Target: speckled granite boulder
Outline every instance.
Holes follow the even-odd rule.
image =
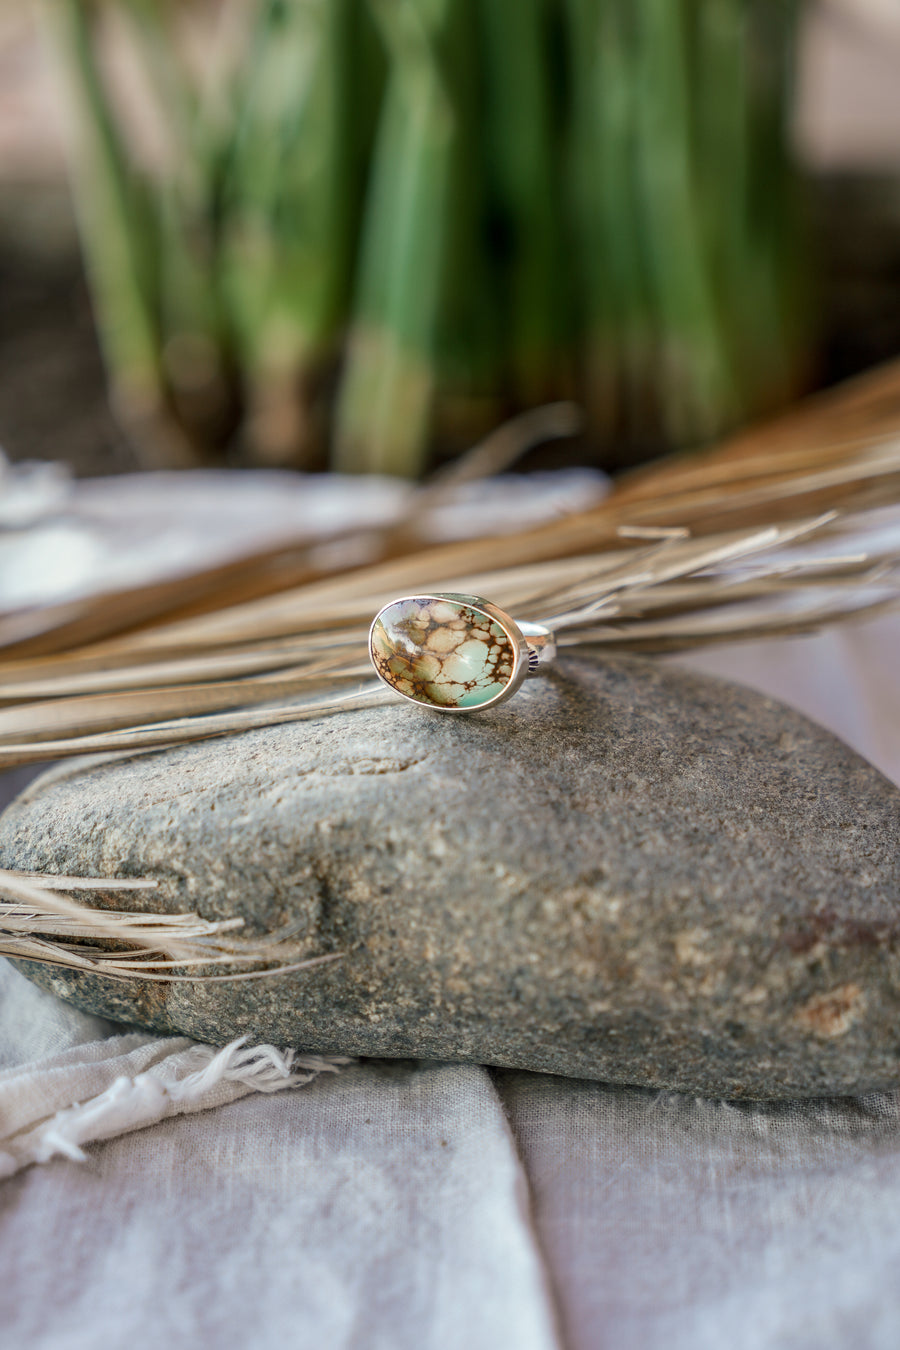
[[[44,776],[0,820],[0,864],[22,869],[159,877],[155,904],[215,916],[243,915],[252,933],[300,924],[291,956],[341,951],[344,959],[319,969],[240,984],[126,985],[29,964],[27,971],[44,986],[94,1012],[219,1043],[239,1034],[323,1052],[468,1060],[713,1095],[771,1097],[853,1093],[900,1083],[900,885],[897,788],[833,737],[785,707],[742,689],[638,659],[566,659],[552,679],[531,681],[508,705],[468,718],[452,718],[399,704]],[[147,901],[128,893],[107,900],[119,908]]]

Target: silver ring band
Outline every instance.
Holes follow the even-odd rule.
[[[529,668],[526,674],[526,678],[542,675],[555,660],[557,653],[557,646],[555,635],[542,625],[518,620],[516,624],[526,640],[529,650]]]

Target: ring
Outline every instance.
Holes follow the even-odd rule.
[[[369,635],[369,654],[378,677],[402,698],[443,712],[466,713],[498,705],[516,692],[527,677],[541,674],[557,655],[553,633],[541,625],[516,621],[492,603],[476,596],[456,594],[428,594],[401,597],[385,605],[373,619]]]

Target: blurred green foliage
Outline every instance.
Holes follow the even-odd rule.
[[[418,475],[519,409],[564,396],[583,403],[591,458],[612,464],[669,446],[700,442],[787,401],[803,383],[812,344],[807,259],[787,138],[798,0],[45,0],[45,10],[76,114],[73,172],[85,250],[114,398],[121,415],[153,463],[239,460]]]

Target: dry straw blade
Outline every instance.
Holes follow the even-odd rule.
[[[322,623],[315,610],[368,594],[381,594],[422,584],[419,579],[459,576],[619,548],[621,527],[682,527],[697,535],[811,515],[833,507],[847,512],[900,500],[900,361],[801,404],[800,408],[705,453],[673,456],[622,480],[614,493],[598,507],[502,537],[425,548],[416,526],[419,505],[414,500],[407,525],[366,532],[374,560],[363,569],[342,560],[339,548],[331,554],[329,569],[313,566],[323,550],[305,539],[168,582],[95,596],[77,603],[0,616],[0,651],[12,662],[78,651],[78,660],[104,668],[121,660],[132,662],[140,652],[176,659],[188,652],[310,632]]]
[[[516,533],[424,548],[412,521],[380,532],[373,562],[363,567],[343,565],[338,550],[330,567],[285,588],[270,554],[256,555],[231,570],[221,568],[199,614],[159,607],[152,623],[139,605],[139,625],[93,642],[82,638],[110,597],[83,602],[81,616],[47,614],[42,640],[60,646],[52,655],[15,642],[0,662],[0,767],[87,753],[128,753],[381,703],[390,695],[367,679],[366,636],[371,617],[383,603],[401,592],[450,591],[486,595],[513,614],[546,623],[558,632],[561,646],[588,645],[618,650],[665,651],[766,633],[798,632],[891,603],[898,592],[900,473],[900,365],[891,365],[710,453],[675,458],[626,479],[600,506]],[[192,599],[203,592],[195,576],[185,582]],[[119,593],[114,609],[124,617],[129,596]],[[259,592],[247,600],[248,575]]]
[[[138,912],[107,909],[71,899],[67,892],[77,891],[100,895],[155,891],[159,883],[149,878],[103,878],[23,873],[0,869],[0,955],[102,974],[111,978],[173,981],[250,979],[309,969],[340,959],[340,952],[291,961],[284,958],[297,952],[290,942],[257,941],[235,936],[244,924],[241,919],[212,921],[193,913]]]

